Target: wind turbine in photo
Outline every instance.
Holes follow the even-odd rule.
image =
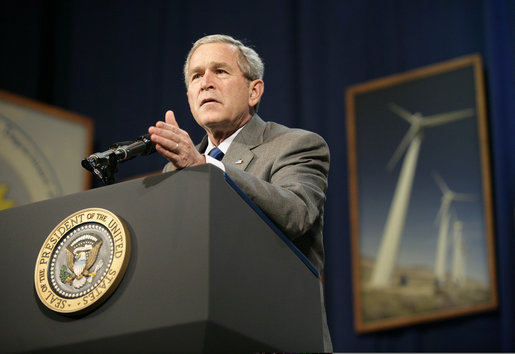
[[[439,229],[435,265],[435,284],[437,287],[443,285],[446,279],[446,268],[447,252],[449,227],[451,216],[450,208],[452,203],[455,201],[473,201],[475,197],[470,194],[464,194],[456,193],[450,189],[441,176],[436,173],[433,173],[433,177],[442,193],[441,201],[441,205],[437,214],[436,222],[439,222]],[[463,222],[457,222],[459,223],[454,225],[454,237],[457,237],[461,239],[461,230],[463,226]],[[455,257],[457,255],[456,242],[454,246]]]
[[[392,103],[389,106],[390,110],[409,123],[410,127],[398,146],[386,167],[391,171],[405,152],[405,155],[383,233],[381,243],[371,275],[370,285],[374,287],[389,286],[391,282],[398,255],[400,243],[404,227],[420,149],[423,138],[424,129],[446,124],[462,119],[474,116],[474,109],[463,109],[425,117],[420,113],[412,113],[396,104]]]

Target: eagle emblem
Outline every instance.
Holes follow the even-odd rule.
[[[98,271],[103,265],[103,263],[101,259],[92,271],[91,270],[97,259],[98,254],[102,245],[102,240],[95,235],[87,234],[81,236],[74,241],[66,248],[67,262],[67,268],[66,270],[64,264],[61,273],[61,280],[65,283],[71,283],[73,287],[78,288],[82,287],[87,282],[91,282],[96,275]]]
[[[122,219],[108,210],[100,208],[88,208],[76,212],[63,219],[51,232],[43,243],[39,252],[34,273],[34,284],[37,295],[42,304],[51,310],[60,313],[84,313],[103,303],[119,285],[126,271],[129,262],[131,246],[129,233]]]

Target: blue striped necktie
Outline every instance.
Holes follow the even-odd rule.
[[[221,161],[224,156],[224,154],[218,147],[214,147],[208,154],[210,156],[220,161]]]

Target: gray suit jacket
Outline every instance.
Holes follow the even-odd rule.
[[[307,257],[321,273],[323,269],[324,255],[322,233],[325,196],[329,166],[329,149],[324,139],[314,133],[299,129],[292,129],[276,123],[264,121],[255,114],[233,141],[222,160],[229,176],[284,233]],[[207,146],[207,135],[197,147],[200,152],[204,152]],[[163,171],[173,170],[172,165],[168,164]]]
[[[276,123],[263,121],[258,115],[254,115],[232,142],[222,161],[229,176],[250,198],[292,241],[307,257],[319,271],[323,272],[324,254],[322,233],[325,197],[330,159],[328,147],[324,139],[314,133],[299,129],[292,129]],[[325,312],[325,307],[322,302],[322,320],[324,352],[332,352],[332,345]],[[208,146],[207,135],[197,147],[202,154]],[[164,172],[174,170],[170,163],[165,166]],[[323,301],[323,286],[320,282],[321,297]]]

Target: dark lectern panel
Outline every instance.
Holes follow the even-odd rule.
[[[221,172],[209,165],[122,183],[0,212],[0,228],[3,255],[0,259],[0,267],[4,272],[0,295],[0,306],[2,351],[11,352],[36,351],[87,351],[80,348],[111,349],[118,352],[155,350],[164,351],[224,351],[232,349],[251,351],[320,351],[322,347],[319,280],[307,267],[226,182]],[[37,254],[44,241],[54,227],[69,215],[84,208],[104,208],[114,213],[126,222],[132,241],[132,255],[125,276],[117,290],[104,304],[92,312],[80,317],[66,316],[52,312],[40,303],[34,290],[33,277]]]

